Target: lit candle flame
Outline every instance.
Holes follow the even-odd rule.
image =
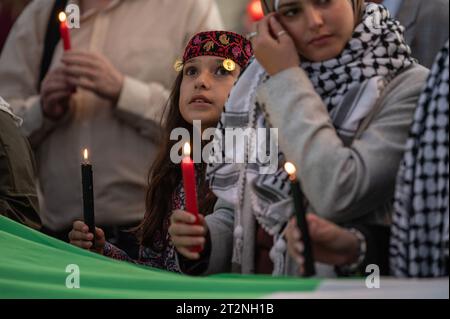
[[[87,162],[89,158],[88,154],[88,150],[86,149],[84,149],[83,155],[85,162]]]
[[[65,13],[64,12],[60,12],[59,14],[59,18],[60,22],[65,22],[67,18]]]
[[[183,149],[183,155],[186,157],[190,156],[191,152],[191,147],[189,143],[185,143]]]
[[[296,169],[295,165],[289,162],[286,162],[284,166],[284,168],[289,175],[291,180],[295,180],[296,178]]]

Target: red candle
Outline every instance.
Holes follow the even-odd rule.
[[[264,13],[261,1],[259,0],[253,0],[248,4],[247,8],[247,12],[252,22],[256,22],[264,18]]]
[[[185,143],[183,150],[183,158],[181,163],[183,179],[183,183],[185,195],[186,211],[192,213],[196,218],[198,223],[198,213],[197,196],[196,187],[195,170],[193,161],[190,156],[191,150],[189,143]]]
[[[183,179],[183,184],[184,188],[185,196],[186,211],[193,214],[196,218],[196,223],[199,224],[199,218],[197,198],[196,184],[195,171],[194,163],[190,156],[191,150],[189,143],[186,143],[183,148],[183,158],[181,164]],[[202,248],[199,246],[197,246],[192,249],[193,252],[201,252]]]
[[[61,38],[63,42],[64,47],[64,51],[70,50],[71,49],[71,45],[69,29],[67,23],[66,13],[62,12],[59,14],[60,26],[60,32]]]

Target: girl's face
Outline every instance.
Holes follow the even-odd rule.
[[[215,127],[220,118],[224,106],[231,90],[240,73],[240,68],[237,64],[234,71],[227,71],[223,66],[224,59],[211,56],[202,56],[190,60],[185,63],[183,71],[183,77],[180,90],[180,98],[179,105],[181,114],[188,123],[192,124],[194,120],[201,120],[202,128]]]
[[[299,54],[310,61],[317,62],[328,60],[337,57],[342,51],[351,38],[354,30],[355,21],[355,17],[352,6],[351,1],[347,0],[280,0],[279,6],[277,11],[279,19],[282,24],[293,38]]]

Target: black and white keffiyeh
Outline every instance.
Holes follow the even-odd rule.
[[[397,180],[393,221],[391,233],[390,264],[392,275],[399,277],[433,277],[448,276],[448,270],[446,266],[446,259],[449,253],[449,149],[449,43],[439,54],[433,67],[425,89],[420,98],[407,144],[407,149],[401,164]]]
[[[300,66],[306,72],[316,91],[321,97],[328,110],[338,134],[346,146],[351,142],[360,124],[371,111],[386,85],[401,71],[415,63],[410,54],[410,50],[403,37],[404,28],[396,21],[390,18],[389,12],[382,6],[374,4],[368,4],[361,22],[355,29],[352,38],[338,57],[330,60],[316,63],[303,61]],[[207,175],[211,188],[217,196],[236,206],[235,216],[236,222],[233,262],[240,264],[243,237],[242,216],[243,193],[246,183],[253,190],[251,197],[253,211],[258,222],[270,235],[274,236],[274,249],[284,247],[280,234],[284,226],[294,211],[290,192],[290,188],[287,174],[282,167],[284,160],[283,154],[270,154],[279,158],[278,170],[269,174],[260,174],[265,165],[259,162],[247,164],[233,163],[225,151],[217,152],[212,151]],[[222,135],[215,139],[222,141],[226,129],[239,128],[271,128],[270,120],[264,111],[264,107],[257,104],[255,95],[258,86],[270,78],[259,63],[255,60],[247,68],[232,91],[219,124],[219,130]],[[283,273],[282,257],[283,249],[279,249],[270,253],[275,266],[274,275]],[[234,149],[235,156],[247,160],[254,150],[245,145],[237,145]],[[220,144],[215,150],[230,147],[228,141]],[[257,146],[273,143],[278,141],[258,141]]]

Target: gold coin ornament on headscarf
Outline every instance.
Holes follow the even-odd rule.
[[[176,72],[181,72],[183,69],[184,65],[182,61],[183,60],[177,59],[175,63],[174,64],[174,68]]]
[[[230,42],[230,41],[227,35],[225,34],[224,34],[219,37],[219,41],[224,45],[228,45]]]
[[[223,65],[226,70],[232,72],[230,71],[234,71],[236,68],[236,64],[233,60],[229,59],[225,59],[223,62]]]

